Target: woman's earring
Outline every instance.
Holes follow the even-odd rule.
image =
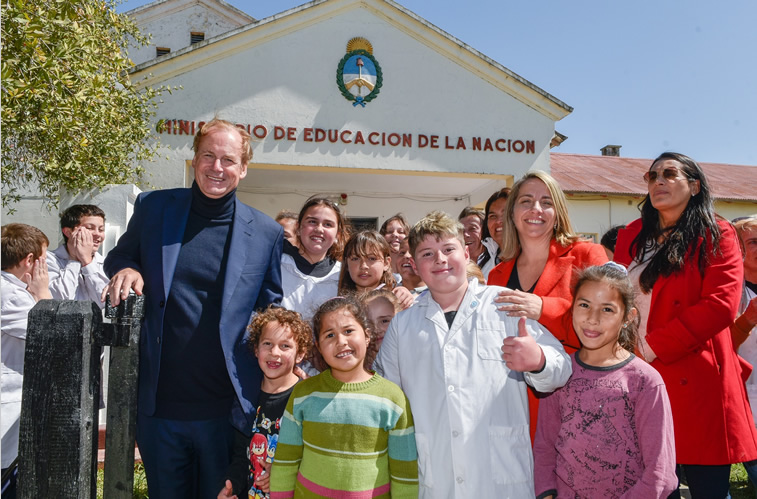
[[[628,324],[626,321],[624,324],[623,322],[622,328],[625,328],[623,329],[627,328]]]

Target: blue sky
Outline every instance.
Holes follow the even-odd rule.
[[[632,1],[600,0],[400,0],[400,4],[573,107],[575,111],[555,125],[558,131],[569,137],[555,152],[595,154],[606,144],[620,144],[622,157],[653,158],[666,149],[684,153],[699,161],[751,165],[757,165],[757,28],[757,0],[638,0]],[[259,20],[301,4],[303,0],[225,0]],[[117,9],[122,12],[149,2],[143,0],[128,0]]]

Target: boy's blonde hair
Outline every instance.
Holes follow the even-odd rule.
[[[428,236],[433,236],[437,241],[446,238],[457,238],[463,247],[465,247],[465,242],[463,233],[464,229],[462,224],[445,213],[440,211],[434,211],[425,216],[413,226],[408,237],[411,255],[415,258],[415,253],[418,246]]]
[[[310,350],[313,344],[311,327],[297,312],[274,306],[270,306],[255,316],[248,327],[249,335],[248,345],[253,353],[258,345],[264,329],[266,325],[272,322],[277,322],[282,326],[288,328],[291,332],[297,346],[297,355],[302,354],[307,354]]]

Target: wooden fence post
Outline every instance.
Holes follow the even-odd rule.
[[[55,497],[65,498],[94,499],[96,495],[96,470],[99,391],[100,387],[99,362],[101,347],[96,338],[102,323],[101,310],[92,302],[76,301],[42,300],[29,313],[25,353],[19,449],[18,498],[25,499]]]
[[[132,293],[127,300],[123,301],[115,308],[106,303],[106,317],[114,320],[111,324],[103,324],[103,344],[111,346],[108,399],[107,404],[106,443],[103,492],[106,499],[131,499],[133,495],[134,455],[136,429],[139,347],[141,320],[144,315],[144,297]]]

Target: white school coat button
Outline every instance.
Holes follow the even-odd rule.
[[[448,391],[451,392],[453,392],[455,388],[454,387],[453,385],[449,385],[448,387]]]
[[[456,479],[457,483],[462,484],[464,480],[463,479],[462,477],[458,476]]]
[[[452,436],[454,437],[458,437],[459,436],[459,432],[455,430],[455,431],[452,432]]]
[[[451,345],[447,345],[446,344],[445,349],[448,351],[452,350],[453,347]]]

